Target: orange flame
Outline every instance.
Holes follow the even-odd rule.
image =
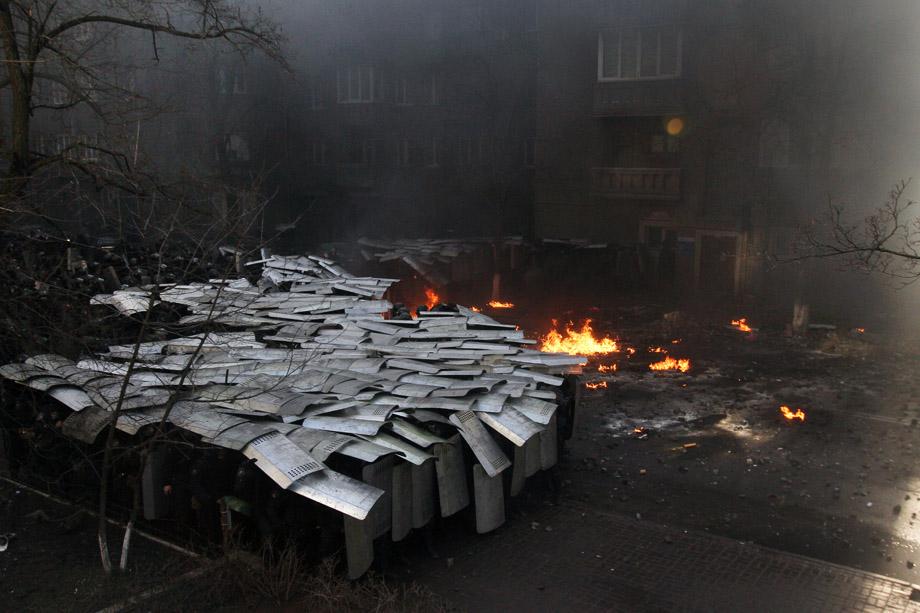
[[[600,381],[598,382],[586,382],[585,385],[588,389],[594,390],[608,387],[607,381]]]
[[[859,327],[858,327],[855,329],[858,334],[864,334],[865,332],[865,328]]]
[[[496,300],[493,300],[487,303],[489,307],[499,309],[503,309],[514,308],[514,304],[510,302],[504,302]]]
[[[477,313],[481,313],[482,311],[480,307],[474,306],[470,306],[470,310]]]
[[[679,344],[681,343],[681,339],[675,339],[671,341],[671,344]]]
[[[630,347],[629,347],[625,349],[627,350],[626,351],[629,357],[636,353],[636,351],[634,348]]]
[[[793,412],[788,405],[782,405],[779,410],[785,419],[791,421],[798,420],[804,422],[806,418],[805,412],[800,408]]]
[[[649,365],[650,370],[657,371],[677,370],[683,373],[689,371],[691,364],[689,359],[675,359],[669,356],[663,360]]]
[[[668,353],[666,352],[668,351],[661,347],[649,347],[648,350],[649,353]]]
[[[426,288],[425,291],[426,301],[426,305],[428,308],[430,310],[436,306],[441,303],[441,299],[434,289],[430,288]]]
[[[617,363],[606,365],[608,364],[602,364],[598,365],[598,372],[604,373],[609,372],[616,372],[618,368]]]
[[[731,325],[740,331],[747,333],[754,331],[747,323],[747,318],[741,318],[739,319],[731,321]]]
[[[565,337],[556,329],[557,321],[553,319],[553,329],[541,339],[540,351],[578,355],[591,355],[604,354],[619,351],[618,342],[608,337],[601,339],[595,338],[591,325],[592,319],[586,319],[580,331],[574,329],[571,322],[565,326]]]

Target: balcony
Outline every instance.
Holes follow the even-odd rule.
[[[621,168],[597,167],[592,169],[592,190],[597,193],[608,197],[653,200],[676,200],[680,198],[680,168]]]

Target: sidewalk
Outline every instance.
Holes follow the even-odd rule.
[[[912,596],[912,586],[902,581],[702,533],[690,533],[615,514],[600,514],[568,504],[543,508],[526,518],[518,517],[495,535],[468,540],[450,565],[442,559],[418,579],[462,609],[472,611],[828,611],[920,611],[920,589]]]

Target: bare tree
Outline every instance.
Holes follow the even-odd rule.
[[[847,217],[845,208],[840,204],[829,202],[824,216],[804,229],[795,259],[838,258],[844,261],[847,266],[860,271],[880,273],[910,284],[920,278],[920,218],[913,214],[912,207],[917,203],[905,197],[910,180],[902,180],[891,189],[885,202],[871,214],[861,219],[852,220]]]
[[[223,44],[240,53],[257,50],[282,63],[280,28],[259,11],[245,8],[233,0],[0,0],[0,41],[6,78],[0,78],[0,89],[9,100],[9,140],[0,154],[6,163],[5,175],[0,183],[0,205],[9,209],[38,173],[50,166],[64,165],[93,180],[139,193],[143,187],[133,172],[137,156],[127,149],[99,142],[80,141],[63,144],[52,151],[40,151],[30,139],[32,118],[39,109],[69,114],[83,108],[102,122],[139,120],[152,110],[131,77],[125,48],[117,48],[118,37],[129,34],[135,48],[141,36],[149,36],[149,52],[155,62],[159,61],[161,38],[201,45],[210,42]]]

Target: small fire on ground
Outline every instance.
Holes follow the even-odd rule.
[[[599,373],[606,373],[617,372],[618,367],[616,363],[610,364],[599,364],[597,368]]]
[[[489,307],[497,309],[507,309],[514,308],[514,304],[510,302],[506,302],[495,300],[493,300],[487,303]]]
[[[676,359],[669,356],[662,360],[649,365],[650,370],[655,371],[664,371],[675,370],[683,373],[688,372],[691,366],[691,363],[689,358]]]
[[[601,339],[597,338],[591,325],[592,319],[586,319],[580,330],[576,330],[571,322],[565,326],[564,335],[557,330],[558,324],[556,320],[552,321],[553,329],[541,339],[540,350],[545,352],[562,353],[587,356],[592,355],[605,354],[620,351],[617,341],[606,336]]]
[[[731,326],[738,330],[742,332],[749,333],[754,330],[747,324],[747,318],[739,318],[741,319],[731,320]]]
[[[794,412],[790,407],[786,405],[782,405],[779,410],[785,419],[789,421],[793,421],[798,420],[802,422],[806,421],[806,414],[801,408],[797,408]]]
[[[599,381],[597,382],[586,382],[585,384],[586,388],[593,390],[598,389],[604,389],[608,387],[607,381]]]

